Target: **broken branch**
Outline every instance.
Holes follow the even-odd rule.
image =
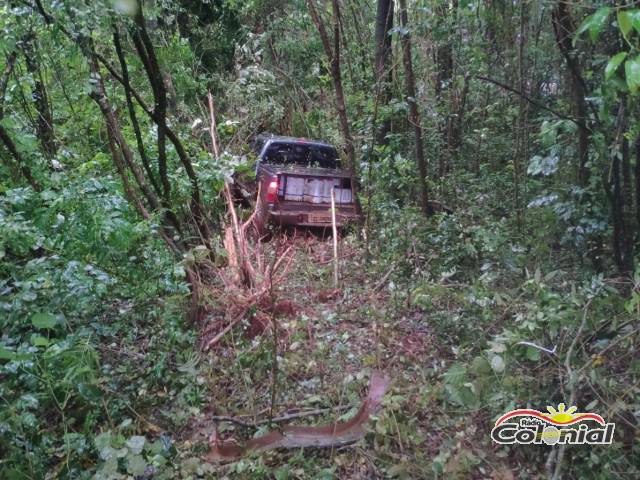
[[[344,422],[336,422],[322,426],[313,427],[305,426],[290,426],[284,427],[279,431],[271,431],[262,436],[250,440],[243,446],[235,444],[225,444],[224,440],[220,438],[216,427],[209,440],[211,449],[205,460],[210,461],[228,461],[235,460],[250,452],[258,452],[280,448],[321,447],[332,447],[350,444],[364,437],[367,433],[366,426],[372,416],[378,412],[381,406],[382,400],[389,386],[390,380],[388,375],[379,371],[373,371],[370,378],[368,395],[364,400],[358,412],[351,420]]]
[[[247,422],[237,417],[227,416],[215,416],[210,418],[215,422],[229,422],[247,428],[256,428],[263,425],[271,423],[280,423],[299,418],[321,415],[328,412],[346,410],[353,407],[355,404],[350,404],[329,408],[323,408],[291,413],[269,419],[265,419],[254,422]]]

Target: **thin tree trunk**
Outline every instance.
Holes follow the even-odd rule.
[[[157,198],[148,188],[145,183],[140,170],[133,160],[133,154],[122,134],[118,120],[109,102],[97,59],[93,55],[89,60],[92,77],[95,81],[94,88],[90,96],[99,106],[107,127],[108,142],[114,164],[122,181],[124,191],[126,196],[143,218],[149,219],[150,215],[143,202],[129,181],[127,169],[131,170],[138,185],[145,195],[154,211],[159,207]],[[165,230],[162,226],[160,234],[174,253],[180,253],[182,249]],[[147,197],[151,193],[151,198]]]
[[[451,40],[448,38],[444,41],[440,41],[436,50],[436,61],[437,69],[435,87],[436,100],[446,114],[445,120],[441,125],[441,133],[445,148],[443,152],[439,155],[438,168],[438,176],[442,177],[446,174],[450,167],[451,160],[454,155],[454,139],[453,139],[456,120],[454,110],[456,110],[454,99],[455,94],[454,83],[454,66]],[[437,14],[440,21],[447,22],[449,18],[457,16],[458,2],[454,0],[450,6],[448,2],[442,2],[436,9]]]
[[[635,171],[635,182],[636,216],[636,226],[640,231],[640,136],[637,136],[635,143],[635,152],[636,156]],[[635,241],[640,244],[640,237]],[[638,231],[635,233],[638,234]]]
[[[131,124],[133,128],[139,154],[144,168],[154,189],[158,195],[162,194],[160,187],[151,168],[151,165],[147,155],[138,120],[130,91],[130,83],[127,63],[122,49],[119,32],[117,27],[114,23],[113,28],[113,41],[116,53],[120,64],[122,77],[125,84],[125,96]]]
[[[171,187],[168,178],[166,150],[166,139],[168,138],[174,146],[179,157],[191,182],[191,209],[201,238],[207,247],[210,247],[211,234],[206,216],[204,212],[200,190],[196,174],[191,161],[182,143],[172,130],[168,128],[166,120],[167,112],[167,96],[162,74],[153,45],[146,28],[142,7],[140,4],[135,20],[136,26],[132,33],[134,43],[144,67],[154,95],[154,108],[151,116],[158,128],[158,138],[157,142],[159,173],[165,199],[169,204]]]
[[[552,18],[556,41],[559,49],[567,64],[571,81],[571,87],[575,113],[579,121],[578,126],[578,181],[583,187],[589,182],[589,171],[587,167],[589,144],[589,129],[587,125],[586,84],[582,75],[581,67],[577,58],[577,53],[571,38],[575,31],[575,27],[569,9],[569,2],[558,0],[552,12]]]
[[[427,173],[426,162],[424,157],[424,153],[422,131],[416,95],[415,81],[413,70],[411,48],[411,41],[409,33],[406,29],[408,28],[408,18],[406,4],[406,0],[399,0],[401,25],[405,31],[401,38],[405,76],[406,99],[409,105],[409,123],[413,124],[415,139],[415,154],[418,170],[421,205],[425,217],[430,215],[428,187],[426,181]]]
[[[312,19],[319,33],[325,52],[330,64],[332,78],[334,87],[336,106],[338,117],[340,130],[345,142],[345,149],[348,163],[347,167],[349,172],[354,201],[357,213],[360,215],[362,211],[358,197],[357,166],[354,143],[351,134],[346,110],[342,79],[340,60],[340,38],[339,15],[339,5],[337,0],[332,0],[333,18],[333,50],[323,22],[320,18],[315,6],[315,0],[307,0],[307,2]]]
[[[137,28],[133,28],[132,35],[135,47],[146,71],[153,92],[154,100],[154,108],[153,113],[157,126],[158,167],[165,200],[169,201],[171,192],[171,186],[168,177],[167,166],[166,143],[166,124],[167,98],[162,76],[152,43],[146,30],[145,20],[143,14],[142,6],[141,5],[135,18]]]
[[[514,199],[518,229],[522,230],[524,226],[524,211],[522,207],[522,187],[521,183],[523,178],[522,171],[523,158],[527,158],[528,154],[528,105],[525,99],[527,85],[526,80],[525,50],[526,36],[526,6],[524,2],[520,4],[519,38],[518,43],[518,68],[519,90],[524,94],[520,96],[516,138],[516,147],[513,159]]]
[[[382,93],[381,104],[387,104],[391,98],[391,83],[392,83],[390,63],[392,48],[391,36],[388,34],[393,27],[393,15],[394,5],[393,0],[378,0],[377,5],[375,28],[375,46],[374,73],[376,96]],[[384,117],[375,133],[376,140],[376,144],[383,145],[387,144],[386,136],[390,130],[391,124],[391,119]]]
[[[137,184],[153,211],[158,210],[160,204],[158,199],[154,192],[150,190],[143,174],[139,167],[136,163],[132,152],[121,131],[120,125],[106,94],[106,92],[96,59],[92,57],[91,63],[92,74],[98,79],[96,90],[89,95],[98,105],[105,120],[109,132],[110,138],[119,148],[121,155],[114,156],[114,160],[118,168],[118,162],[125,164],[132,173]]]
[[[117,56],[121,67],[122,79],[124,83],[125,96],[130,120],[135,134],[138,151],[144,168],[153,187],[155,193],[161,197],[160,201],[165,212],[166,217],[170,224],[179,232],[181,232],[181,225],[179,219],[173,211],[169,200],[164,196],[152,170],[150,162],[147,155],[132,97],[127,63],[122,49],[119,32],[117,27],[114,23],[113,28],[113,40]]]
[[[453,156],[457,159],[460,147],[462,143],[463,137],[464,123],[463,119],[466,107],[469,89],[469,77],[465,75],[462,91],[459,95],[456,102],[456,115],[453,122],[452,137],[451,143]]]
[[[4,127],[0,124],[0,139],[5,146],[7,150],[14,159],[22,175],[30,186],[37,192],[41,192],[41,187],[35,178],[16,147],[15,144]]]
[[[25,162],[8,132],[1,122],[4,116],[4,105],[6,89],[17,58],[17,53],[14,51],[9,54],[7,58],[7,63],[0,79],[0,139],[16,164],[21,174],[30,186],[37,192],[41,191],[41,187],[32,174],[31,170]],[[2,158],[6,158],[3,154]]]
[[[610,196],[612,212],[613,234],[612,240],[615,260],[621,274],[625,276],[632,275],[634,266],[633,249],[633,226],[631,182],[631,173],[629,155],[629,146],[628,141],[624,134],[627,128],[626,96],[622,96],[616,120],[616,136],[610,153],[611,161],[609,180]]]
[[[43,152],[46,158],[50,161],[54,159],[57,153],[57,149],[53,124],[53,117],[49,102],[48,95],[43,78],[40,62],[36,58],[37,54],[37,50],[34,45],[35,39],[35,34],[29,33],[24,38],[22,42],[22,50],[27,69],[33,80],[32,97],[37,114],[36,125],[36,134],[39,140]]]

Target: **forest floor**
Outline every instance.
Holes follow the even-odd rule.
[[[204,472],[245,474],[249,478],[261,477],[260,472],[279,478],[338,478],[422,477],[440,473],[431,469],[440,452],[442,473],[466,476],[470,469],[485,477],[513,478],[503,459],[497,459],[487,446],[492,419],[480,409],[469,413],[445,411],[437,400],[442,394],[441,370],[453,356],[452,344],[435,335],[425,312],[411,303],[411,292],[402,292],[392,281],[395,265],[379,265],[367,260],[355,241],[347,237],[340,245],[340,289],[333,289],[332,240],[316,233],[307,233],[292,239],[294,260],[288,274],[275,293],[278,301],[288,306],[277,316],[277,383],[273,394],[273,364],[274,338],[272,328],[255,337],[248,323],[231,331],[202,361],[208,363],[209,407],[199,410],[180,433],[187,451],[206,453],[206,442],[213,429],[211,415],[232,416],[250,423],[293,412],[327,409],[324,415],[292,420],[293,425],[325,424],[337,420],[344,420],[354,415],[366,390],[367,378],[373,369],[383,370],[392,378],[381,413],[370,424],[371,432],[364,440],[348,447],[267,452],[224,466],[206,465]],[[218,427],[225,441],[242,441],[264,432],[268,426],[248,428],[221,421]],[[436,316],[454,309],[447,291],[442,302],[434,296],[432,313]],[[203,466],[194,458],[193,463],[202,474]],[[462,423],[452,423],[446,418],[463,418]],[[446,285],[444,289],[456,289],[456,285]]]

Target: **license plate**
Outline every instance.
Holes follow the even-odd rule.
[[[309,218],[309,222],[312,223],[331,223],[331,216],[322,216],[310,215]]]

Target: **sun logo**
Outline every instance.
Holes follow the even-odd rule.
[[[564,403],[560,403],[557,410],[552,406],[547,406],[548,414],[543,414],[543,416],[547,417],[555,423],[558,424],[568,424],[573,423],[574,419],[581,414],[574,414],[577,410],[577,406],[572,406],[568,409],[566,409],[566,405]]]
[[[519,409],[510,411],[497,420],[496,426],[510,419],[517,417],[527,417],[536,418],[550,425],[565,426],[572,425],[587,420],[593,420],[604,426],[606,422],[600,415],[591,413],[577,413],[577,407],[573,406],[567,409],[565,403],[559,403],[557,410],[552,406],[547,407],[548,413],[530,409]]]

